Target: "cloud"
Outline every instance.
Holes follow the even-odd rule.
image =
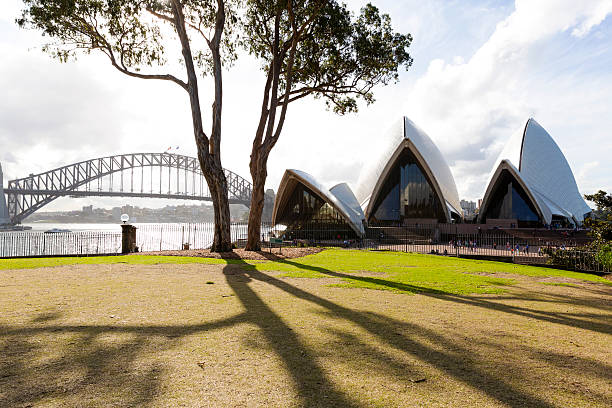
[[[589,15],[583,19],[581,23],[577,27],[572,30],[572,35],[578,37],[584,37],[594,27],[600,24],[607,16],[612,8],[612,0],[606,0],[608,1],[594,2],[594,7]]]
[[[270,156],[267,187],[276,189],[286,167],[307,170],[325,184],[357,181],[362,165],[368,162],[389,125],[405,114],[423,128],[437,143],[452,167],[462,198],[477,199],[485,187],[490,167],[510,135],[521,129],[529,116],[535,116],[557,141],[574,169],[582,169],[585,163],[599,161],[600,167],[585,171],[585,178],[576,177],[582,187],[591,190],[610,186],[612,143],[606,130],[611,129],[612,86],[610,34],[603,23],[610,11],[609,1],[517,1],[515,5],[494,0],[463,1],[378,0],[377,5],[392,16],[394,28],[415,35],[410,51],[415,59],[414,66],[401,76],[401,83],[375,89],[377,104],[362,108],[358,114],[340,117],[326,110],[321,100],[307,99],[292,105],[281,138]],[[114,71],[99,55],[82,56],[76,64],[58,64],[40,51],[40,33],[16,29],[14,19],[22,5],[18,0],[0,2],[0,91],[0,160],[5,171],[5,180],[76,161],[114,153],[165,150],[170,144],[181,146],[182,153],[195,154],[188,101],[182,90],[172,84],[128,78]],[[224,72],[224,100],[222,158],[224,166],[249,179],[248,161],[265,79],[253,58],[242,55],[235,67]],[[199,81],[204,121],[210,123],[210,78]],[[67,198],[56,205],[68,208],[78,202]],[[350,0],[349,5],[356,11],[366,2]]]
[[[588,162],[584,164],[580,170],[577,175],[577,179],[580,180],[585,180],[593,170],[598,168],[600,164],[598,161],[591,161],[593,162]]]
[[[108,138],[102,137],[101,132],[107,131],[100,126],[100,121],[110,125],[110,134],[113,130],[113,123],[105,119],[119,114],[112,102],[112,97],[104,88],[93,82],[79,69],[73,65],[60,66],[47,64],[45,56],[34,56],[10,55],[0,68],[0,88],[6,90],[0,102],[0,140],[4,146],[15,147],[37,143],[43,140],[50,145],[70,149],[79,144],[107,142]],[[22,84],[27,81],[27,87],[18,87],[12,86],[17,77]]]
[[[540,78],[548,85],[561,74],[550,69],[548,64],[554,65],[554,61],[541,61],[539,56],[558,36],[571,30],[573,37],[584,37],[612,11],[612,0],[583,2],[551,0],[534,1],[528,0],[516,0],[514,11],[498,25],[487,41],[466,61],[456,57],[450,63],[440,59],[431,61],[425,74],[416,81],[410,93],[406,106],[406,113],[426,130],[439,145],[453,169],[461,197],[477,198],[487,186],[482,181],[505,142],[516,130],[521,128],[529,117],[538,113],[546,116],[549,103],[554,106],[561,92],[573,93],[573,86],[590,86],[583,81],[579,84],[574,80],[565,81],[566,88],[546,88],[544,99],[534,99],[535,94],[542,96]]]

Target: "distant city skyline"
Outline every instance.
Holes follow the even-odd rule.
[[[400,75],[400,83],[375,89],[376,104],[361,107],[360,113],[339,117],[326,110],[321,100],[306,100],[290,108],[285,130],[270,158],[267,187],[276,190],[286,167],[303,169],[330,186],[342,180],[353,184],[390,125],[406,114],[435,141],[451,168],[461,198],[474,202],[482,198],[490,170],[506,141],[517,132],[521,132],[528,118],[535,117],[549,132],[567,158],[582,193],[612,189],[612,80],[611,1],[483,1],[451,2],[436,0],[426,2],[381,0],[372,2],[391,16],[395,29],[413,34],[414,42],[410,50],[415,66]],[[41,52],[42,38],[38,32],[19,30],[14,22],[22,5],[18,0],[7,0],[0,5],[0,51],[4,57],[0,69],[0,142],[5,181],[78,161],[116,153],[161,152],[178,147],[181,154],[195,155],[188,101],[183,91],[169,84],[131,79],[116,72],[102,56],[84,55],[76,63],[60,64]],[[225,72],[222,160],[225,167],[250,180],[248,161],[264,77],[257,62],[242,52],[236,65]],[[61,198],[44,210],[69,210],[92,204],[98,208],[127,202],[137,206],[162,207],[176,201],[141,199]],[[210,80],[201,79],[202,106],[210,107]],[[354,0],[346,2],[356,11],[367,2]]]
[[[213,206],[205,204],[182,204],[178,205],[167,205],[161,208],[154,208],[142,207],[125,204],[118,206],[102,208],[91,205],[86,205],[79,209],[64,211],[50,211],[43,209],[29,216],[24,222],[25,224],[46,223],[106,223],[119,224],[121,215],[127,214],[131,223],[188,222],[214,222]],[[248,215],[248,208],[239,204],[230,204],[230,215],[232,223],[244,221]],[[268,221],[271,209],[266,212]]]

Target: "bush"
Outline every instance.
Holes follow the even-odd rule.
[[[549,256],[547,263],[551,265],[559,266],[581,271],[601,271],[603,266],[604,269],[610,269],[610,264],[612,261],[612,248],[608,248],[608,252],[603,251],[596,252],[596,251],[581,249],[562,249],[544,248],[543,253]]]
[[[596,260],[608,269],[612,269],[612,244],[603,244],[599,249],[595,256]]]

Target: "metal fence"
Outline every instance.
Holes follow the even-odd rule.
[[[80,232],[61,232],[55,233],[33,232],[4,232],[0,233],[0,257],[54,256],[55,255],[81,255],[110,254],[119,253],[121,250],[121,232],[104,232],[82,231]]]
[[[164,223],[160,224],[135,224],[137,229],[136,234],[136,244],[139,251],[144,252],[172,250],[195,249],[207,249],[211,247],[214,237],[214,224],[210,223]],[[248,223],[232,223],[230,228],[231,236],[231,240],[238,247],[243,247],[246,242],[248,231]],[[281,233],[274,228],[273,224],[262,223],[261,230],[261,240],[268,243],[271,234],[277,235]]]
[[[520,263],[553,265],[576,270],[598,272],[611,272],[598,261],[595,253],[581,249],[571,237],[567,239],[532,237],[517,237],[502,230],[488,230],[465,234],[451,224],[441,224],[430,226],[367,226],[364,238],[358,238],[352,230],[340,228],[306,228],[298,230],[286,231],[282,227],[264,223],[261,227],[262,247],[269,247],[270,237],[281,238],[284,246],[330,246],[423,253],[462,257],[489,257],[493,259],[505,259]],[[23,232],[4,232],[0,234],[0,257],[109,254],[121,252],[121,232],[71,232],[49,233],[27,231]],[[214,234],[214,223],[166,223],[162,224],[136,224],[136,244],[140,252],[192,249],[207,249],[212,245]],[[231,240],[238,247],[244,247],[249,226],[245,223],[231,223]]]
[[[472,233],[460,233],[453,224],[439,224],[430,226],[367,226],[364,238],[356,238],[352,231],[339,229],[304,229],[283,234],[284,245],[325,246],[335,246],[352,248],[422,253],[461,257],[472,257],[510,260],[517,263],[556,266],[590,272],[610,272],[609,268],[598,262],[594,252],[582,250],[571,236],[565,239],[559,236],[545,237],[518,237],[501,230],[489,230]],[[552,257],[553,252],[559,255]]]
[[[543,255],[541,249],[546,243],[525,239],[518,239],[508,234],[501,232],[491,233],[487,232],[474,234],[463,234],[437,227],[370,227],[366,229],[366,235],[359,246],[370,249],[385,249],[409,252],[434,253],[459,256],[464,255],[481,255],[507,257],[516,256],[538,257]]]
[[[550,264],[557,266],[580,271],[611,272],[610,268],[602,263],[597,258],[597,252],[581,250],[582,249],[568,248],[547,248],[543,251],[548,257]]]

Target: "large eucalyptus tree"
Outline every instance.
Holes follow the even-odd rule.
[[[372,90],[374,86],[398,80],[398,73],[401,67],[408,68],[412,62],[407,50],[412,40],[411,36],[393,32],[389,15],[380,13],[376,6],[366,4],[355,18],[345,5],[333,0],[247,0],[244,26],[245,36],[243,42],[250,53],[260,59],[266,76],[259,120],[255,133],[250,160],[250,171],[253,183],[253,191],[250,208],[247,250],[260,250],[260,228],[267,174],[267,162],[271,151],[280,137],[289,105],[294,102],[310,95],[325,99],[327,106],[339,114],[358,111],[357,99],[362,99],[368,104],[374,102]]]
[[[43,49],[62,62],[81,54],[96,52],[104,54],[112,66],[123,74],[136,78],[171,81],[186,91],[190,104],[194,136],[200,165],[208,184],[214,206],[215,220],[213,251],[231,251],[230,219],[227,184],[220,157],[222,100],[222,65],[235,58],[235,49],[232,35],[236,26],[235,0],[24,0],[24,9],[17,23],[22,27],[38,29],[51,40]],[[214,82],[211,125],[208,131],[204,130],[198,87],[198,77],[203,74],[210,74]],[[175,60],[181,60],[185,72],[182,76],[164,72],[149,72],[169,68],[168,55],[173,46],[178,51]]]

